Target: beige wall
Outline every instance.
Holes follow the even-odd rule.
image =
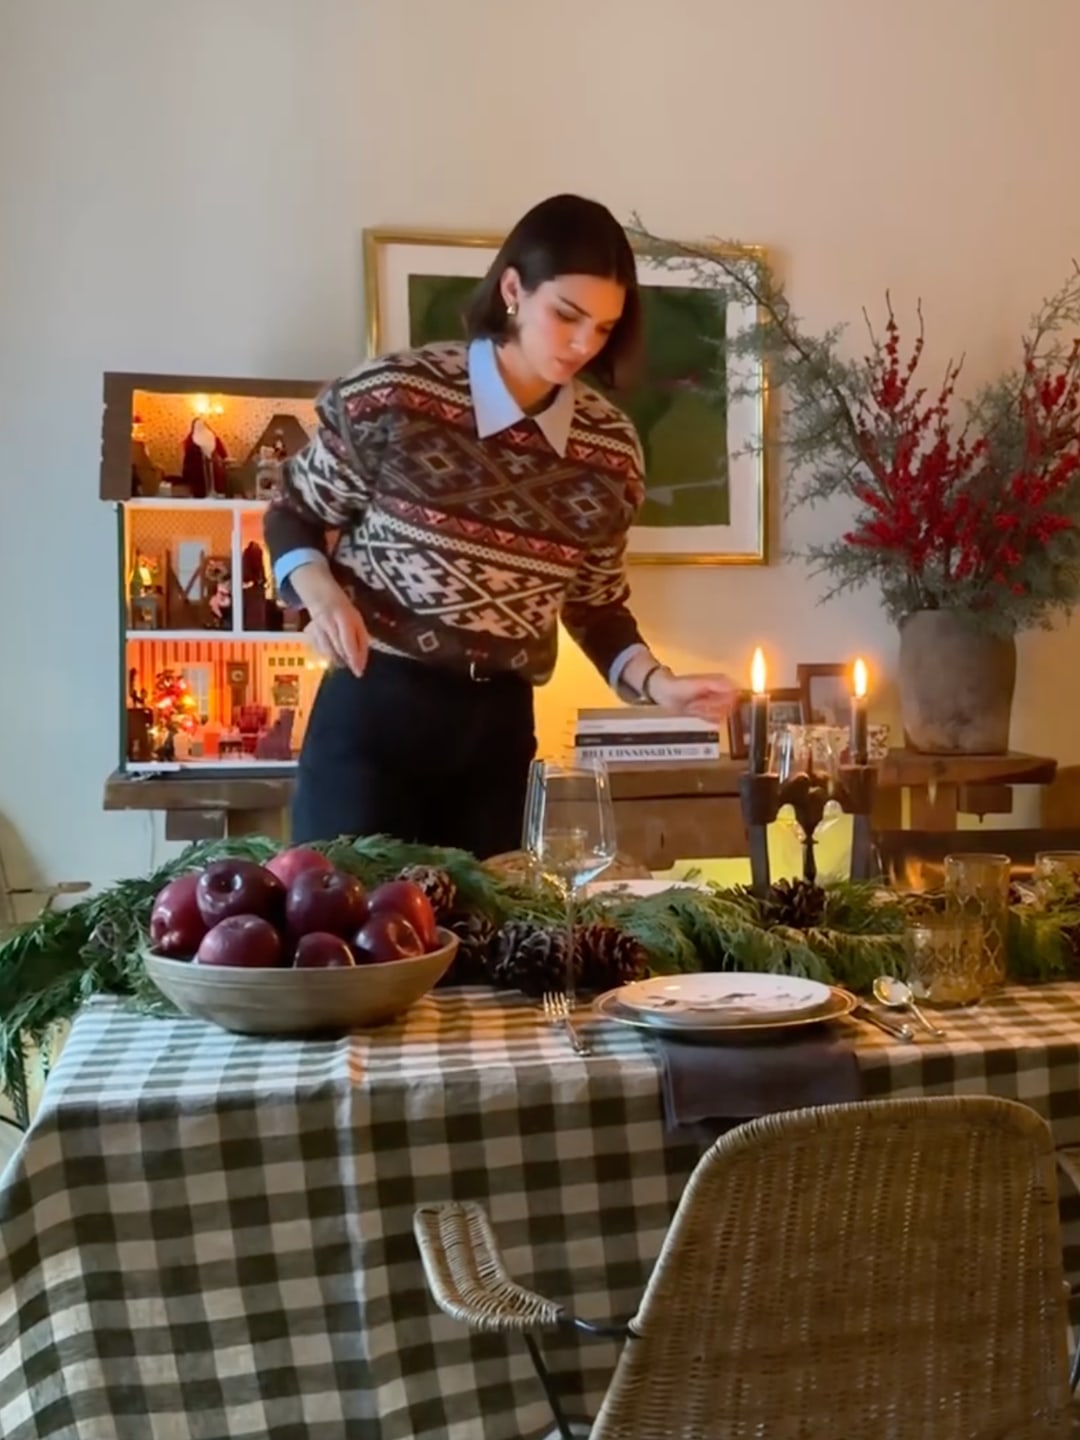
[[[890,286],[898,307],[926,304],[931,369],[962,349],[973,380],[1003,361],[1022,321],[1080,251],[1075,74],[1080,55],[1080,5],[1070,0],[667,0],[269,0],[2,0],[0,10],[0,544],[0,811],[19,832],[28,863],[50,878],[137,874],[164,852],[145,817],[103,815],[100,788],[116,757],[116,659],[112,513],[96,499],[101,372],[106,369],[326,376],[357,359],[363,335],[359,234],[365,224],[497,229],[546,192],[576,187],[675,236],[728,235],[769,245],[781,260],[798,308],[815,325],[858,315]],[[793,679],[795,661],[866,654],[888,678],[895,643],[871,595],[818,609],[802,571],[777,564],[763,570],[651,568],[634,572],[635,602],[645,629],[673,665],[744,667],[754,643],[766,644],[780,682]],[[1024,644],[1014,743],[1080,760],[1073,715],[1078,637],[1068,630]],[[603,701],[605,689],[573,653],[539,702],[544,743],[556,743],[572,706]]]

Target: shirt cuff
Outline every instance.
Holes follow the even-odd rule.
[[[286,552],[272,565],[275,584],[278,594],[289,608],[302,608],[301,602],[289,581],[290,574],[304,564],[315,562],[326,564],[326,557],[323,552],[313,547],[298,547]]]
[[[620,699],[633,703],[649,703],[640,694],[621,682],[621,677],[628,662],[638,655],[652,655],[647,646],[641,643],[636,643],[627,647],[617,655],[608,672],[608,683]]]

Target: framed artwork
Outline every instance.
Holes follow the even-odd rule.
[[[754,306],[728,303],[689,274],[650,261],[648,246],[636,245],[645,330],[645,372],[634,392],[614,397],[634,420],[645,454],[647,489],[638,524],[630,531],[629,557],[636,562],[763,565],[767,558],[766,376],[757,362],[752,376],[741,370],[740,385],[751,377],[753,394],[728,397],[735,364],[725,343],[730,335],[757,322]],[[370,229],[363,232],[367,353],[372,356],[437,340],[463,338],[462,312],[467,298],[496,255],[502,236]],[[738,253],[758,254],[752,246]]]
[[[769,739],[780,728],[786,725],[804,723],[804,713],[802,693],[798,687],[789,687],[770,691],[769,704]],[[729,756],[733,759],[743,759],[748,758],[750,739],[751,691],[739,691],[736,704],[728,719]]]
[[[797,665],[797,678],[808,723],[845,727],[851,723],[851,680],[849,667],[841,662],[833,663],[801,664]]]

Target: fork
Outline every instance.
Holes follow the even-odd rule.
[[[542,1002],[545,1019],[553,1026],[561,1026],[565,1031],[575,1052],[580,1055],[587,1055],[592,1053],[590,1048],[577,1032],[572,1024],[569,1000],[565,992],[544,992]]]

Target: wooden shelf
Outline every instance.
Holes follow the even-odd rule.
[[[126,631],[126,639],[131,642],[156,643],[178,642],[187,643],[223,643],[227,642],[242,643],[257,643],[305,644],[302,631],[270,631],[266,632],[206,629],[170,630],[137,629]]]
[[[1052,758],[1016,752],[993,756],[969,755],[936,755],[902,749],[890,749],[879,765],[879,785],[900,787],[918,787],[940,785],[966,786],[1027,784],[1042,785],[1052,783],[1058,763]]]
[[[269,501],[234,497],[210,497],[196,498],[185,496],[140,496],[117,502],[130,509],[158,509],[238,511],[264,512],[268,507]]]
[[[221,762],[221,773],[162,773],[136,775],[117,769],[106,780],[102,807],[108,811],[127,810],[164,811],[166,839],[184,842],[234,835],[264,835],[282,840],[286,837],[286,814],[294,784],[295,765],[281,764],[278,770],[262,770],[262,762],[248,761],[235,763]]]

